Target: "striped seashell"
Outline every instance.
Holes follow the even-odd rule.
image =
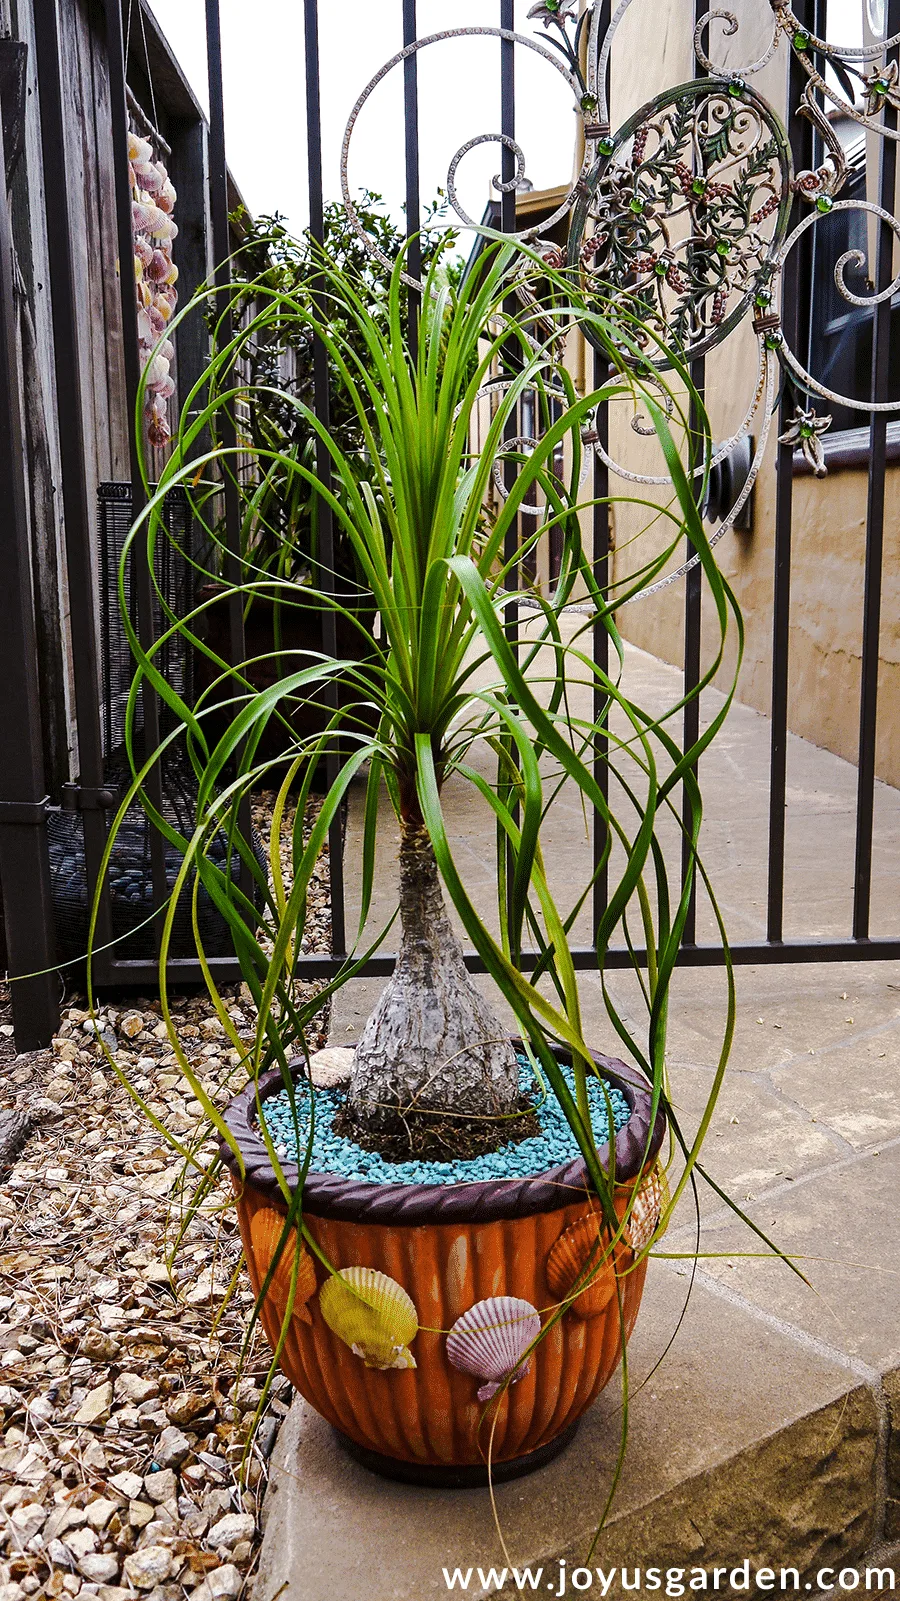
[[[372,1268],[356,1266],[342,1269],[329,1277],[320,1289],[319,1306],[326,1325],[369,1367],[383,1370],[415,1368],[415,1360],[408,1347],[418,1331],[418,1316],[414,1303],[399,1283],[387,1275]]]
[[[661,1214],[669,1204],[670,1193],[664,1169],[658,1162],[641,1183],[636,1194],[623,1232],[625,1240],[636,1253],[645,1250],[655,1235]]]
[[[446,1351],[449,1362],[459,1370],[485,1381],[477,1391],[478,1401],[489,1401],[506,1378],[515,1383],[527,1374],[530,1363],[522,1361],[523,1356],[540,1332],[540,1318],[535,1306],[523,1299],[501,1296],[480,1301],[459,1317],[447,1337]]]
[[[152,161],[153,151],[151,143],[132,132],[128,133],[128,156],[130,161],[134,163],[142,163]]]
[[[260,1282],[264,1280],[285,1230],[285,1217],[272,1208],[262,1208],[254,1213],[250,1227],[253,1256]],[[283,1320],[288,1305],[297,1245],[296,1231],[292,1228],[286,1239],[267,1292],[267,1300],[271,1302],[279,1318]],[[310,1324],[311,1317],[306,1304],[316,1290],[315,1268],[311,1253],[301,1244],[292,1316]]]
[[[546,1270],[548,1283],[553,1294],[561,1301],[566,1300],[581,1279],[584,1285],[577,1290],[571,1305],[572,1312],[580,1319],[587,1320],[597,1316],[604,1310],[615,1292],[615,1274],[612,1256],[603,1254],[609,1243],[600,1211],[591,1211],[578,1218],[557,1239],[548,1256]]]

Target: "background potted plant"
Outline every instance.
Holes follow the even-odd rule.
[[[282,677],[260,694],[224,667],[196,708],[181,702],[135,638],[135,689],[149,673],[179,721],[200,782],[197,816],[162,937],[161,974],[180,891],[203,886],[229,921],[258,1017],[254,1049],[244,1049],[209,974],[222,1025],[244,1057],[248,1084],[223,1116],[205,1095],[169,1020],[172,1045],[232,1173],[257,1310],[284,1371],[366,1462],[396,1476],[453,1484],[528,1471],[559,1449],[618,1364],[638,1312],[649,1250],[670,1208],[660,1156],[667,1118],[683,1157],[674,1199],[690,1181],[722,1076],[731,1026],[731,987],[720,1066],[694,1142],[683,1137],[666,1095],[667,996],[697,868],[701,804],[694,766],[726,716],[729,695],[691,749],[682,754],[662,718],[646,712],[624,692],[615,611],[651,584],[687,534],[702,562],[720,634],[696,695],[720,669],[728,626],[741,627],[735,603],[712,558],[698,512],[705,472],[694,473],[688,373],[665,351],[673,381],[649,364],[653,333],[577,300],[567,278],[525,252],[541,294],[509,312],[524,256],[495,241],[454,293],[434,261],[426,282],[416,355],[403,334],[401,263],[393,270],[385,315],[372,309],[366,283],[321,257],[316,299],[301,286],[240,285],[235,294],[257,308],[211,365],[207,408],[184,414],[168,465],[132,540],[165,538],[160,508],[174,484],[198,485],[222,451],[200,448],[243,341],[263,345],[271,326],[320,337],[364,439],[364,472],[293,391],[282,398],[328,446],[334,489],[319,480],[303,453],[259,446],[260,464],[328,505],[373,596],[378,619],[358,656],[329,661],[316,651],[281,650]],[[353,781],[366,774],[361,931],[372,896],[379,789],[386,785],[400,828],[400,952],[394,972],[354,1051],[349,1084],[316,1088],[303,1037],[312,1014],[366,959],[362,941],[316,999],[300,1001],[294,983],[310,875]],[[568,934],[592,887],[589,875],[564,908],[551,891],[540,845],[544,814],[563,781],[603,818],[611,890],[595,939],[599,971],[615,932],[636,915],[647,951],[644,1025],[632,1027],[604,988],[609,1023],[636,1066],[597,1053],[584,1035]],[[581,540],[583,442],[598,404],[624,396],[652,420],[671,480],[669,501],[648,513],[671,528],[666,548],[608,591],[599,590]],[[267,884],[236,824],[243,794],[264,782],[272,764],[259,753],[268,724],[288,697],[339,678],[343,705],[324,732],[297,739],[274,806]],[[562,529],[560,583],[513,645],[505,625],[510,571],[502,553],[519,506],[536,489],[547,504],[542,526]],[[449,844],[440,797],[451,776],[492,812],[497,828],[497,936],[475,908]],[[492,526],[482,515],[488,481],[524,390],[535,391],[547,427],[531,452],[513,452],[517,474]],[[597,393],[579,397],[564,366],[564,335],[577,315],[609,355],[610,379]],[[262,918],[207,855],[208,842],[224,827],[237,842],[268,900]],[[516,1025],[514,1038],[468,975],[445,895]],[[302,821],[317,756],[339,726],[341,760],[306,838]],[[658,819],[683,816],[689,872],[671,886]],[[577,719],[569,710],[566,679],[575,671],[601,692],[599,714]],[[617,667],[606,674],[582,646],[581,634],[600,623]],[[290,786],[299,786],[289,873],[283,869],[281,821]],[[472,420],[491,381],[493,410],[481,452],[471,452]],[[562,616],[579,583],[593,602],[574,628]],[[228,706],[229,728],[213,742],[206,736],[212,710]],[[477,746],[495,755],[493,783],[470,759]],[[609,766],[611,801],[594,770],[601,755]],[[523,973],[525,943],[539,954]],[[318,602],[343,610],[325,587]]]
[[[319,649],[322,641],[322,610],[316,590],[325,587],[341,596],[341,608],[335,618],[338,655],[357,657],[365,639],[352,618],[359,612],[367,632],[374,623],[372,596],[352,543],[340,524],[334,529],[333,573],[324,576],[319,528],[319,498],[307,475],[294,470],[300,462],[308,474],[315,460],[315,433],[295,398],[313,406],[314,376],[313,330],[289,314],[283,319],[270,316],[234,349],[234,361],[216,366],[217,402],[237,384],[241,402],[232,411],[244,449],[236,462],[225,458],[222,470],[235,472],[241,507],[241,567],[248,583],[244,623],[248,679],[257,689],[267,688],[282,675],[281,649]],[[243,210],[233,220],[242,241],[236,262],[243,288],[230,308],[234,321],[252,320],[262,294],[271,312],[273,296],[308,296],[314,285],[316,263],[308,242],[291,236],[279,215],[252,217]],[[396,259],[405,239],[387,214],[381,197],[367,189],[356,204],[361,225],[380,253],[380,259],[367,249],[339,203],[326,204],[323,220],[325,247],[333,263],[364,287],[373,318],[387,324],[390,271],[383,261]],[[366,470],[366,442],[355,407],[331,363],[330,435],[341,447],[345,469],[362,479]],[[446,206],[440,191],[427,210],[419,241],[424,271],[440,252],[442,278],[451,285],[458,283],[464,262],[451,252],[456,233],[437,224]],[[204,641],[217,659],[231,661],[228,588],[218,577],[201,585],[197,599],[204,604]],[[281,710],[290,713],[290,731],[303,737],[320,731],[328,719],[322,704],[310,691]],[[218,488],[211,484],[208,496],[194,495],[195,517],[208,527],[211,554],[221,546]],[[268,724],[260,748],[267,755],[281,754],[292,735],[279,719]],[[209,689],[218,671],[207,651],[195,655],[196,688]],[[364,354],[364,340],[351,321],[340,330],[358,356]],[[209,426],[216,441],[220,404],[208,410]],[[372,396],[361,396],[371,424],[375,413]],[[409,311],[404,297],[400,325],[407,336]],[[218,308],[210,309],[209,322],[215,338]]]

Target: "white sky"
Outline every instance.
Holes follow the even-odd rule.
[[[307,224],[307,198],[302,0],[221,0],[228,160],[251,211],[282,213],[296,232]],[[421,195],[424,203],[445,185],[448,163],[460,145],[477,134],[499,131],[499,41],[481,38],[438,42],[419,53]],[[340,198],[339,155],[347,114],[366,83],[402,45],[402,0],[320,0],[319,11],[325,197]],[[527,48],[516,49],[517,134],[526,156],[526,175],[538,189],[570,181],[576,119],[569,90],[561,75]],[[365,186],[383,194],[398,221],[405,191],[401,64],[376,89],[359,120],[351,147],[349,173],[352,194]],[[207,105],[204,0],[149,0],[201,104]],[[450,27],[499,24],[500,0],[418,0],[419,36]],[[489,143],[464,157],[457,179],[460,201],[472,216],[480,217],[500,162],[500,145]],[[829,0],[829,35],[847,45],[861,41],[864,0]],[[517,31],[542,41],[545,29],[526,19],[532,0],[514,0]],[[652,0],[639,0],[650,15]]]
[[[257,213],[279,210],[297,232],[307,221],[303,13],[301,0],[221,0],[228,163],[250,209]],[[499,41],[484,38],[441,42],[419,52],[421,194],[424,202],[446,183],[447,165],[459,146],[477,134],[500,131]],[[365,84],[402,45],[401,0],[327,0],[319,6],[324,185],[326,199],[338,198],[340,146],[348,113]],[[570,181],[576,120],[571,94],[563,78],[529,49],[516,49],[518,135],[526,155],[526,175],[538,189]],[[349,179],[352,193],[365,186],[383,193],[397,216],[405,193],[401,64],[377,88],[359,120],[350,153]],[[207,105],[203,0],[151,0],[151,5],[201,104]],[[466,25],[499,25],[500,0],[418,0],[418,35]],[[492,176],[500,170],[500,146],[492,143],[470,152],[460,166],[457,182],[461,202],[472,216],[481,216]],[[517,30],[543,40],[545,30],[526,19],[531,0],[516,0]]]

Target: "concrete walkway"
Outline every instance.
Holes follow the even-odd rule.
[[[631,1344],[630,1442],[619,1492],[592,1561],[607,1570],[616,1565],[796,1567],[809,1593],[822,1566],[848,1567],[900,1540],[900,964],[875,963],[738,969],[738,1020],[731,1062],[704,1156],[713,1176],[804,1268],[811,1290],[778,1261],[759,1259],[756,1239],[709,1190],[702,1198],[701,1258],[683,1320],[667,1352],[691,1282],[684,1259],[696,1240],[694,1220],[683,1203],[649,1273],[643,1308]],[[428,1492],[387,1484],[346,1460],[323,1423],[298,1401],[279,1443],[257,1601],[421,1601],[447,1594],[442,1568],[504,1565],[487,1492]],[[733,940],[761,938],[764,928],[769,727],[757,713],[736,706],[701,774],[706,804],[703,850]],[[499,1488],[495,1505],[512,1564],[545,1564],[541,1588],[558,1587],[558,1562],[584,1563],[619,1448],[621,1394],[615,1381],[591,1411],[570,1451],[536,1477]],[[848,764],[797,739],[790,740],[788,786],[787,934],[844,934],[849,925],[856,773]],[[695,1125],[712,1080],[722,1023],[723,975],[703,969],[679,971],[673,988],[669,1056],[674,1099],[688,1131]],[[900,933],[900,793],[878,786],[872,933]],[[449,786],[445,797],[452,842],[473,894],[487,913],[492,893],[493,836],[478,808]],[[589,849],[578,804],[564,792],[554,804],[548,853],[558,884],[576,893],[588,870]],[[679,674],[637,651],[628,650],[628,687],[648,707],[677,699]],[[336,1042],[357,1034],[379,985],[359,982],[338,996],[332,1024]],[[597,978],[585,974],[580,988],[587,1025],[599,1048],[621,1055],[612,1037]],[[370,928],[393,910],[391,820],[385,813],[382,861]],[[637,992],[627,974],[610,980],[620,1009],[633,1008]],[[359,829],[358,796],[348,832],[347,877],[352,888]],[[700,939],[711,938],[711,924],[701,909]],[[474,1573],[469,1595],[487,1594]]]

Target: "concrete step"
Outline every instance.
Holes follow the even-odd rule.
[[[378,1480],[348,1458],[325,1423],[298,1398],[278,1442],[265,1512],[266,1529],[256,1597],[264,1601],[420,1601],[450,1594],[443,1570],[474,1569],[468,1595],[515,1595],[515,1584],[485,1587],[478,1581],[478,1568],[543,1566],[542,1590],[559,1587],[560,1565],[610,1568],[703,1568],[797,1568],[801,1589],[816,1590],[819,1569],[852,1567],[889,1539],[900,1540],[900,1368],[884,1376],[781,1322],[705,1276],[694,1288],[675,1343],[657,1369],[684,1303],[689,1278],[661,1262],[651,1269],[643,1309],[631,1342],[629,1441],[622,1477],[609,1520],[591,1550],[613,1475],[621,1436],[621,1389],[616,1379],[584,1420],[578,1437],[560,1459],[527,1479],[486,1490],[432,1491]],[[607,1592],[614,1598],[625,1593],[618,1577]]]

